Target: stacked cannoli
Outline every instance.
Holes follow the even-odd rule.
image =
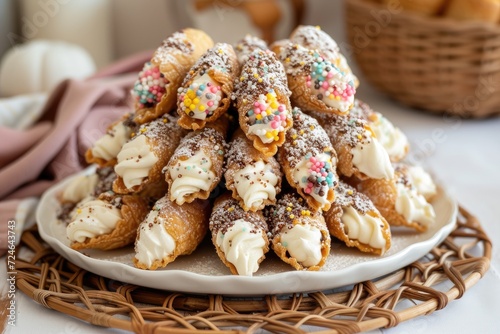
[[[194,29],[185,29],[166,38],[140,72],[131,92],[134,109],[111,124],[104,135],[87,150],[85,156],[88,163],[97,165],[93,173],[73,179],[59,195],[61,206],[59,219],[65,222],[70,246],[75,249],[96,248],[104,250],[133,245],[134,254],[131,260],[138,269],[153,270],[164,268],[179,257],[193,253],[202,242],[210,243],[230,275],[256,276],[270,249],[294,270],[322,271],[326,262],[335,260],[334,241],[375,256],[382,256],[390,250],[395,225],[416,233],[427,231],[437,218],[431,203],[437,192],[432,176],[419,166],[410,165],[404,161],[410,149],[407,137],[396,125],[355,97],[359,83],[335,41],[318,27],[300,26],[286,39],[273,43],[270,47],[260,38],[248,35],[233,45],[213,42],[204,32]]]

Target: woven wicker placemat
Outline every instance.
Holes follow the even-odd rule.
[[[142,333],[225,333],[236,332],[233,328],[250,332],[262,329],[272,332],[289,333],[303,332],[303,325],[315,326],[330,333],[352,333],[396,326],[401,322],[439,310],[447,306],[449,302],[459,298],[472,286],[478,282],[489,268],[492,245],[477,219],[461,207],[455,230],[443,242],[418,261],[377,280],[367,281],[333,291],[286,295],[270,295],[262,297],[238,298],[215,295],[193,295],[152,289],[108,279],[84,270],[66,260],[43,242],[38,233],[36,227],[24,233],[17,254],[28,253],[30,258],[18,259],[16,263],[18,288],[35,301],[46,307],[72,316],[95,325],[122,329]],[[452,286],[448,291],[440,291],[435,285],[446,281],[451,282]]]

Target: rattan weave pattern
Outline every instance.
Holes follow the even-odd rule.
[[[25,259],[18,258],[16,264],[18,288],[39,304],[98,326],[117,328],[142,333],[232,333],[236,327],[250,333],[263,329],[273,332],[288,333],[303,333],[303,325],[315,326],[330,333],[351,333],[396,326],[401,322],[444,308],[452,301],[459,298],[472,286],[478,282],[489,268],[492,245],[477,219],[461,207],[456,227],[449,237],[420,260],[377,280],[363,282],[335,291],[288,295],[271,295],[255,298],[238,298],[215,295],[204,296],[156,290],[111,280],[86,271],[67,261],[44,243],[35,228],[24,232],[18,253],[31,254]],[[434,287],[442,281],[451,282],[453,286],[448,291],[440,291]]]
[[[479,22],[459,22],[444,18],[426,17],[389,6],[366,0],[346,0],[346,29],[352,54],[366,79],[393,98],[409,106],[435,112],[445,112],[465,117],[484,117],[500,113],[500,34],[500,26]]]

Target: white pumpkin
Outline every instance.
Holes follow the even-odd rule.
[[[49,92],[64,79],[69,78],[82,79],[87,77],[94,73],[96,68],[93,60],[87,51],[76,45],[60,41],[38,40],[34,40],[9,49],[5,54],[0,65],[0,96],[12,96],[26,94],[45,92]]]

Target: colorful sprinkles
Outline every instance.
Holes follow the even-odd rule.
[[[287,115],[288,112],[285,104],[279,103],[277,96],[274,90],[270,90],[266,95],[261,94],[256,102],[254,102],[253,108],[248,111],[247,114],[250,126],[257,124],[267,124],[266,128],[258,129],[256,132],[257,135],[264,136],[269,139],[273,138],[274,142],[279,140],[279,132],[283,132],[286,125]]]
[[[316,97],[328,104],[328,100],[347,101],[357,92],[352,81],[346,82],[343,80],[344,74],[340,71],[330,62],[322,57],[316,52],[311,51],[314,59],[310,73],[306,78],[306,84],[308,87],[313,88],[316,93]]]
[[[160,71],[158,67],[153,65],[149,62],[146,62],[141,72],[139,72],[138,78],[135,83],[132,91],[132,95],[137,103],[139,108],[150,108],[155,106],[162,98],[166,91],[166,87],[169,82]]]
[[[188,87],[182,88],[184,87],[179,88],[178,93],[181,110],[191,117],[204,119],[211,116],[213,113],[219,106],[222,96],[221,88],[206,72],[207,70],[205,66],[196,76],[192,83]]]
[[[304,185],[304,192],[308,194],[316,194],[320,196],[325,196],[329,189],[334,187],[336,184],[336,179],[335,175],[333,171],[331,160],[322,161],[320,158],[312,156],[308,153],[304,159],[308,160],[307,164],[308,172],[307,170],[308,177],[304,176],[301,181],[302,185]]]

